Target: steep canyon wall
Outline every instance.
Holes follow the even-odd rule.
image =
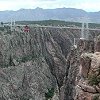
[[[76,78],[79,72],[80,61],[80,57],[83,52],[94,52],[94,46],[94,42],[85,42],[83,41],[79,42],[78,47],[77,49],[73,47],[74,38],[75,38],[79,39],[80,37],[81,30],[64,29],[52,28],[48,28],[30,27],[30,32],[25,32],[21,31],[21,29],[14,31],[9,34],[3,33],[5,32],[0,32],[0,100],[48,100],[52,97],[52,100],[73,100],[76,95],[75,91],[76,82],[78,84],[80,78],[78,77],[79,78],[77,82],[76,81]],[[93,38],[97,36],[100,32],[96,31],[92,31],[90,36]],[[97,43],[95,47],[98,51],[99,53],[99,48],[97,45],[100,45]]]

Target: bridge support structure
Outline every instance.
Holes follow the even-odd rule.
[[[87,40],[89,39],[89,27],[88,23],[82,23],[82,26],[80,39]]]
[[[80,38],[74,38],[74,47],[77,48],[77,44],[79,40],[85,41],[83,40],[89,40],[89,27],[88,23],[82,23],[81,33]]]
[[[16,26],[15,19],[13,22],[11,18],[10,28],[11,26],[11,30],[12,32],[14,28],[15,30],[15,24]]]

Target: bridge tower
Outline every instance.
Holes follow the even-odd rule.
[[[88,23],[82,23],[81,35],[80,39],[88,40],[89,36],[89,28]]]
[[[12,20],[11,18],[10,28],[11,26],[11,32],[12,30]]]
[[[75,42],[77,42],[75,37],[74,39],[74,47],[77,48],[77,43]]]
[[[14,28],[15,30],[15,24],[16,26],[15,20],[12,20],[12,18],[10,23],[11,31],[13,31]]]
[[[16,25],[15,27],[16,23],[14,19],[13,24],[14,30],[15,32]]]
[[[83,40],[88,40],[89,38],[89,27],[88,23],[82,23],[82,26],[80,39]],[[78,39],[74,38],[74,47],[77,48]]]
[[[82,23],[81,35],[81,39],[84,39],[84,23]]]
[[[13,23],[14,27],[15,27],[16,24],[15,19]]]
[[[85,31],[86,35],[86,38],[88,41],[89,37],[89,25],[90,24],[86,23],[86,33]]]

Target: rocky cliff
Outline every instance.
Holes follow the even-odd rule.
[[[99,87],[100,83],[100,36],[99,36],[95,39],[94,44],[94,46],[92,45],[91,47],[93,48],[94,47],[94,50],[92,49],[88,49],[87,53],[86,51],[81,53],[80,56],[79,71],[76,78],[76,84],[75,88],[76,92],[74,100],[100,100],[100,85]],[[90,51],[91,50],[93,51]]]
[[[74,100],[74,97],[79,97],[80,93],[77,89],[78,84],[80,83],[82,78],[87,78],[90,73],[89,71],[91,67],[92,58],[96,57],[97,59],[96,55],[99,55],[99,53],[93,54],[92,53],[96,51],[99,52],[99,42],[99,38],[97,39],[94,47],[94,41],[78,41],[78,46],[77,48],[73,47],[73,42],[74,38],[79,38],[80,36],[80,30],[63,29],[53,28],[48,28],[30,27],[30,32],[23,32],[23,31],[22,27],[17,27],[16,30],[12,31],[12,32],[5,29],[4,32],[0,31],[0,100],[50,100],[48,99],[55,100]],[[91,38],[94,38],[96,35],[94,31],[92,31],[91,34]],[[83,90],[79,90],[82,91],[83,94]],[[99,32],[96,33],[99,34]],[[78,99],[81,100],[83,99]]]
[[[59,93],[61,86],[62,88],[64,78],[66,75],[67,64],[66,60],[67,56],[70,51],[71,46],[73,42],[73,39],[75,36],[78,37],[78,34],[74,34],[67,30],[58,29],[42,28],[36,28],[30,27],[30,32],[24,32],[22,31],[22,27],[17,27],[16,30],[8,33],[8,31],[0,32],[0,84],[0,96],[1,100],[32,100],[43,100],[47,99],[48,100],[50,98],[59,99]]]

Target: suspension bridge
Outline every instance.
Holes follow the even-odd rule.
[[[47,25],[49,26],[41,25],[35,25],[31,24],[27,26],[31,27],[35,27],[46,28],[53,28],[66,29],[71,29],[82,30],[83,33],[84,29],[87,29],[91,31],[100,31],[100,29],[98,28],[89,28],[88,23],[82,23],[82,27],[75,26],[71,27],[73,26],[68,27],[70,26],[51,26]],[[17,24],[16,25],[15,19],[13,22],[12,19],[10,24],[5,24],[5,26],[7,26],[11,27],[11,31],[13,28],[19,27],[23,27],[27,25]],[[85,28],[85,26],[86,26],[86,27]]]
[[[60,29],[66,29],[79,30],[81,31],[80,39],[85,40],[89,40],[89,31],[100,31],[100,29],[98,28],[89,28],[89,27],[88,23],[82,23],[82,27],[73,26],[75,27],[73,27],[69,26],[71,27],[65,26],[51,26],[37,25],[27,25],[29,27],[33,27],[37,28],[35,27],[43,28],[47,28]],[[11,27],[11,31],[14,31],[12,30],[17,28],[15,27],[26,27],[26,25],[17,24],[15,23],[16,22],[11,20],[11,23],[9,25],[5,25]],[[78,38],[74,38],[73,43],[74,47],[77,48],[77,41],[76,43],[77,39]]]
[[[47,28],[53,28],[66,29],[71,29],[82,30],[82,27],[73,27],[61,26],[50,26],[38,25],[39,26],[35,25],[28,25],[30,27],[34,27]],[[12,27],[19,27],[17,26],[23,27],[27,25],[23,25],[18,24],[16,25],[12,25]],[[88,30],[92,30],[97,31],[95,30],[100,31],[100,29],[98,28],[88,28]],[[6,25],[9,26],[11,25]]]

